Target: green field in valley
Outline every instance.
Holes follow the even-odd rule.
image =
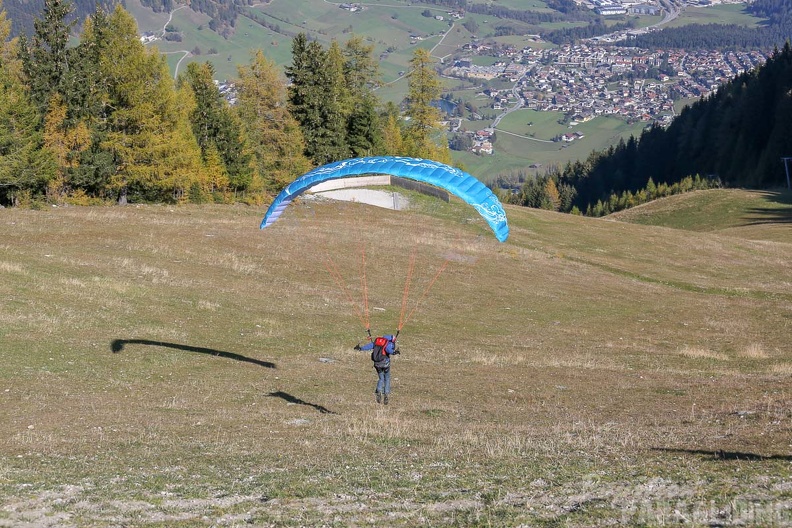
[[[274,32],[245,17],[239,18],[234,35],[226,39],[208,29],[209,18],[185,8],[174,11],[171,24],[183,33],[183,42],[155,42],[159,49],[167,55],[171,69],[184,68],[190,61],[213,62],[218,79],[234,79],[237,74],[237,65],[247,63],[253,50],[260,49],[279,65],[285,66],[291,59],[291,35],[304,31],[327,46],[333,38],[342,41],[354,34],[362,37],[375,46],[384,85],[378,89],[377,96],[384,102],[401,103],[409,86],[403,74],[408,69],[414,50],[419,47],[430,49],[438,62],[443,56],[447,59],[473,37],[460,21],[450,22],[443,9],[398,0],[366,3],[363,11],[352,13],[339,8],[338,4],[300,1],[289,2],[277,1],[254,6],[249,9],[281,28],[281,33]],[[631,135],[638,136],[645,125],[640,122],[629,124],[617,118],[602,117],[571,127],[556,123],[561,116],[554,113],[543,115],[527,110],[521,110],[508,116],[502,121],[494,156],[479,156],[469,153],[453,152],[453,159],[484,180],[504,171],[535,165],[545,167],[585,158],[593,151],[604,149]],[[708,22],[756,24],[760,21],[747,15],[742,3],[704,8],[687,7],[674,23]],[[161,31],[168,19],[168,14],[154,14],[133,0],[126,5],[139,22],[141,31]],[[473,95],[480,89],[463,80],[444,78],[443,83],[454,95],[483,106],[482,111],[493,116],[498,112],[485,107],[491,102]],[[491,38],[495,41],[516,46],[548,46],[548,43],[538,43],[529,35],[537,29],[523,24],[520,30],[526,34]],[[495,35],[496,27],[503,21],[483,15],[467,14],[479,24],[478,38]],[[556,135],[576,131],[583,133],[585,138],[569,143],[545,143],[519,137],[524,136],[547,140]],[[474,130],[490,126],[492,119],[465,123],[467,129]],[[492,57],[473,57],[476,64],[490,64],[498,59]],[[522,2],[511,0],[501,5],[514,9],[525,8]],[[426,9],[446,17],[443,21],[422,15]],[[639,26],[655,22],[658,17],[640,17]],[[533,8],[544,9],[545,3],[536,1]],[[506,84],[492,82],[493,87],[508,88]],[[197,48],[201,55],[189,53]],[[558,24],[557,27],[567,27],[571,24]],[[218,53],[209,55],[211,48]]]
[[[470,153],[452,152],[455,161],[463,163],[469,171],[486,181],[496,174],[519,168],[526,169],[533,164],[542,165],[537,170],[542,173],[550,165],[554,164],[560,166],[570,161],[584,159],[593,151],[603,150],[623,139],[627,139],[632,135],[638,137],[646,124],[642,122],[630,124],[617,117],[598,117],[590,121],[572,126],[558,122],[564,115],[557,112],[545,112],[523,109],[511,113],[502,120],[496,132],[495,154],[481,156]],[[586,136],[570,143],[551,140],[556,136],[574,132],[579,132]],[[483,128],[489,125],[491,121],[465,122],[466,127],[472,130]]]
[[[746,4],[723,4],[706,7],[686,6],[683,10],[679,17],[670,23],[668,27],[677,27],[695,23],[702,24],[735,24],[750,27],[757,27],[763,20],[753,16],[746,11]]]

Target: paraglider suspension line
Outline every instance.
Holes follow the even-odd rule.
[[[416,258],[417,248],[414,247],[410,255],[407,274],[403,291],[402,301],[399,322],[397,330],[401,330],[405,322],[405,316],[407,312],[407,305],[409,294],[409,290],[414,270]]]
[[[432,279],[428,284],[418,301],[409,313],[404,319],[400,321],[398,328],[399,332],[402,329],[403,325],[407,323],[425,298],[436,281],[448,265],[449,260],[445,260],[444,262]]]
[[[363,296],[364,316],[364,326],[369,335],[369,339],[371,339],[370,326],[370,315],[368,303],[368,295],[366,269],[366,262],[365,243],[361,247],[361,279]]]
[[[338,269],[328,253],[325,263],[326,268],[337,284],[339,288],[345,295],[347,299],[352,306],[362,325],[368,330],[368,325],[366,320],[362,313],[350,294],[347,288],[345,287],[343,279]]]

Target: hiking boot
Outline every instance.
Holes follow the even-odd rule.
[[[388,405],[389,401],[389,395],[387,394],[385,394],[383,400],[384,405]]]
[[[376,403],[380,404],[382,400],[380,391],[375,393]],[[386,397],[386,404],[387,402],[387,395]]]

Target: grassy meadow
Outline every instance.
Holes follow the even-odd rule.
[[[678,18],[671,22],[668,27],[677,27],[695,23],[702,24],[735,24],[750,27],[755,27],[759,26],[763,19],[753,16],[747,11],[746,4],[742,3],[724,4],[706,7],[686,6]]]
[[[515,31],[516,35],[496,36],[504,21],[491,16],[468,13],[466,20],[448,20],[447,9],[426,4],[413,4],[405,0],[397,0],[366,2],[363,11],[352,13],[338,7],[340,3],[298,1],[289,2],[272,2],[256,4],[248,8],[248,13],[261,17],[269,24],[279,26],[279,33],[264,27],[250,18],[241,15],[236,22],[233,34],[223,37],[208,28],[210,17],[186,8],[173,9],[171,23],[182,35],[182,42],[156,41],[157,48],[168,56],[168,63],[174,75],[178,63],[180,72],[190,62],[212,62],[218,80],[237,78],[237,65],[249,63],[250,52],[261,48],[271,60],[284,67],[291,62],[291,37],[303,31],[326,46],[333,40],[344,42],[354,34],[374,46],[374,54],[379,57],[382,80],[387,83],[397,81],[400,72],[408,69],[408,63],[417,47],[431,48],[434,59],[449,58],[474,38],[522,47],[545,47],[551,44],[535,42],[531,36],[538,32],[538,27],[513,20],[507,22]],[[169,19],[170,13],[155,13],[137,0],[129,0],[124,6],[137,20],[140,32],[160,33]],[[550,11],[545,2],[533,0],[527,3],[521,0],[509,0],[501,5],[515,9],[528,9],[536,11]],[[476,21],[479,31],[473,36],[462,24],[469,18]],[[571,27],[580,24],[562,22],[541,26],[545,29]],[[639,17],[638,22],[641,27],[656,22],[659,17]],[[406,92],[406,84],[399,93],[385,99],[400,102]],[[422,15],[427,8],[431,13],[443,16],[444,21]],[[726,20],[733,20],[732,10],[725,13]],[[190,52],[179,65],[184,52]],[[208,54],[210,49],[218,50],[216,54]],[[413,40],[411,36],[419,36],[421,40]],[[197,48],[201,54],[190,53]],[[441,43],[441,35],[447,32]]]
[[[761,225],[740,209],[701,231],[508,207],[511,237],[500,245],[471,207],[414,196],[412,211],[394,212],[356,204],[306,200],[294,204],[274,226],[259,231],[262,208],[224,206],[48,207],[42,210],[0,209],[0,526],[485,526],[708,525],[792,526],[792,281],[792,233],[788,195],[753,201],[773,211]],[[391,405],[374,404],[375,376],[367,355],[351,348],[363,338],[363,270],[373,332],[392,332],[399,322],[407,271],[414,252],[415,265],[394,376]],[[426,295],[427,288],[444,262],[449,264]],[[340,287],[327,270],[339,270]]]
[[[585,159],[594,151],[606,150],[609,146],[618,144],[621,139],[627,140],[630,136],[639,137],[646,123],[642,122],[630,123],[617,117],[601,116],[573,126],[558,123],[563,116],[561,112],[543,112],[526,109],[521,109],[508,114],[501,122],[496,133],[495,151],[493,155],[479,155],[469,152],[451,151],[455,162],[464,164],[467,170],[484,181],[490,181],[499,173],[514,169],[524,169],[529,165],[538,163],[541,167],[537,172],[544,173],[549,165],[563,166],[568,162]],[[570,143],[551,141],[555,136],[573,132],[581,132],[585,137]],[[469,121],[464,124],[471,131],[490,125],[490,121]]]

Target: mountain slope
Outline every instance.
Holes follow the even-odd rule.
[[[713,94],[683,109],[667,128],[655,126],[641,134],[640,139],[623,142],[603,153],[593,153],[584,163],[567,166],[559,176],[562,182],[574,186],[577,192],[575,204],[582,212],[600,200],[606,201],[612,193],[635,192],[645,188],[650,177],[655,183],[676,183],[690,176],[714,177],[731,187],[766,188],[781,187],[787,183],[782,158],[790,155],[792,147],[792,50],[788,42],[761,67],[742,74],[721,87]]]
[[[714,232],[756,240],[773,240],[792,244],[792,194],[788,191],[755,191],[736,189],[716,189],[683,194],[661,199],[610,215],[609,219],[641,224],[669,227],[694,231],[702,231]]]
[[[44,0],[3,0],[2,7],[11,23],[11,37],[25,34],[29,36],[33,34],[34,20],[41,17],[44,9]],[[111,12],[115,5],[122,3],[117,0],[72,0],[73,10],[70,20],[79,28],[87,17],[95,12],[97,5]]]
[[[262,209],[230,206],[0,209],[0,335],[4,356],[0,368],[0,458],[6,523],[181,525],[240,523],[259,525],[386,524],[390,526],[663,524],[681,513],[703,524],[739,524],[744,506],[772,524],[789,511],[788,482],[792,356],[787,341],[792,318],[791,245],[508,207],[512,236],[501,245],[469,206],[421,198],[411,211],[395,212],[349,203],[303,201],[292,205],[275,226],[259,231]],[[407,306],[417,308],[400,335],[401,354],[394,362],[394,391],[388,408],[373,403],[374,372],[369,359],[351,348],[366,336],[349,300],[362,311],[361,251],[365,247],[370,320],[375,334],[397,327],[411,252],[417,256]],[[449,264],[425,296],[426,287],[446,260]],[[337,284],[327,268],[340,271]]]

